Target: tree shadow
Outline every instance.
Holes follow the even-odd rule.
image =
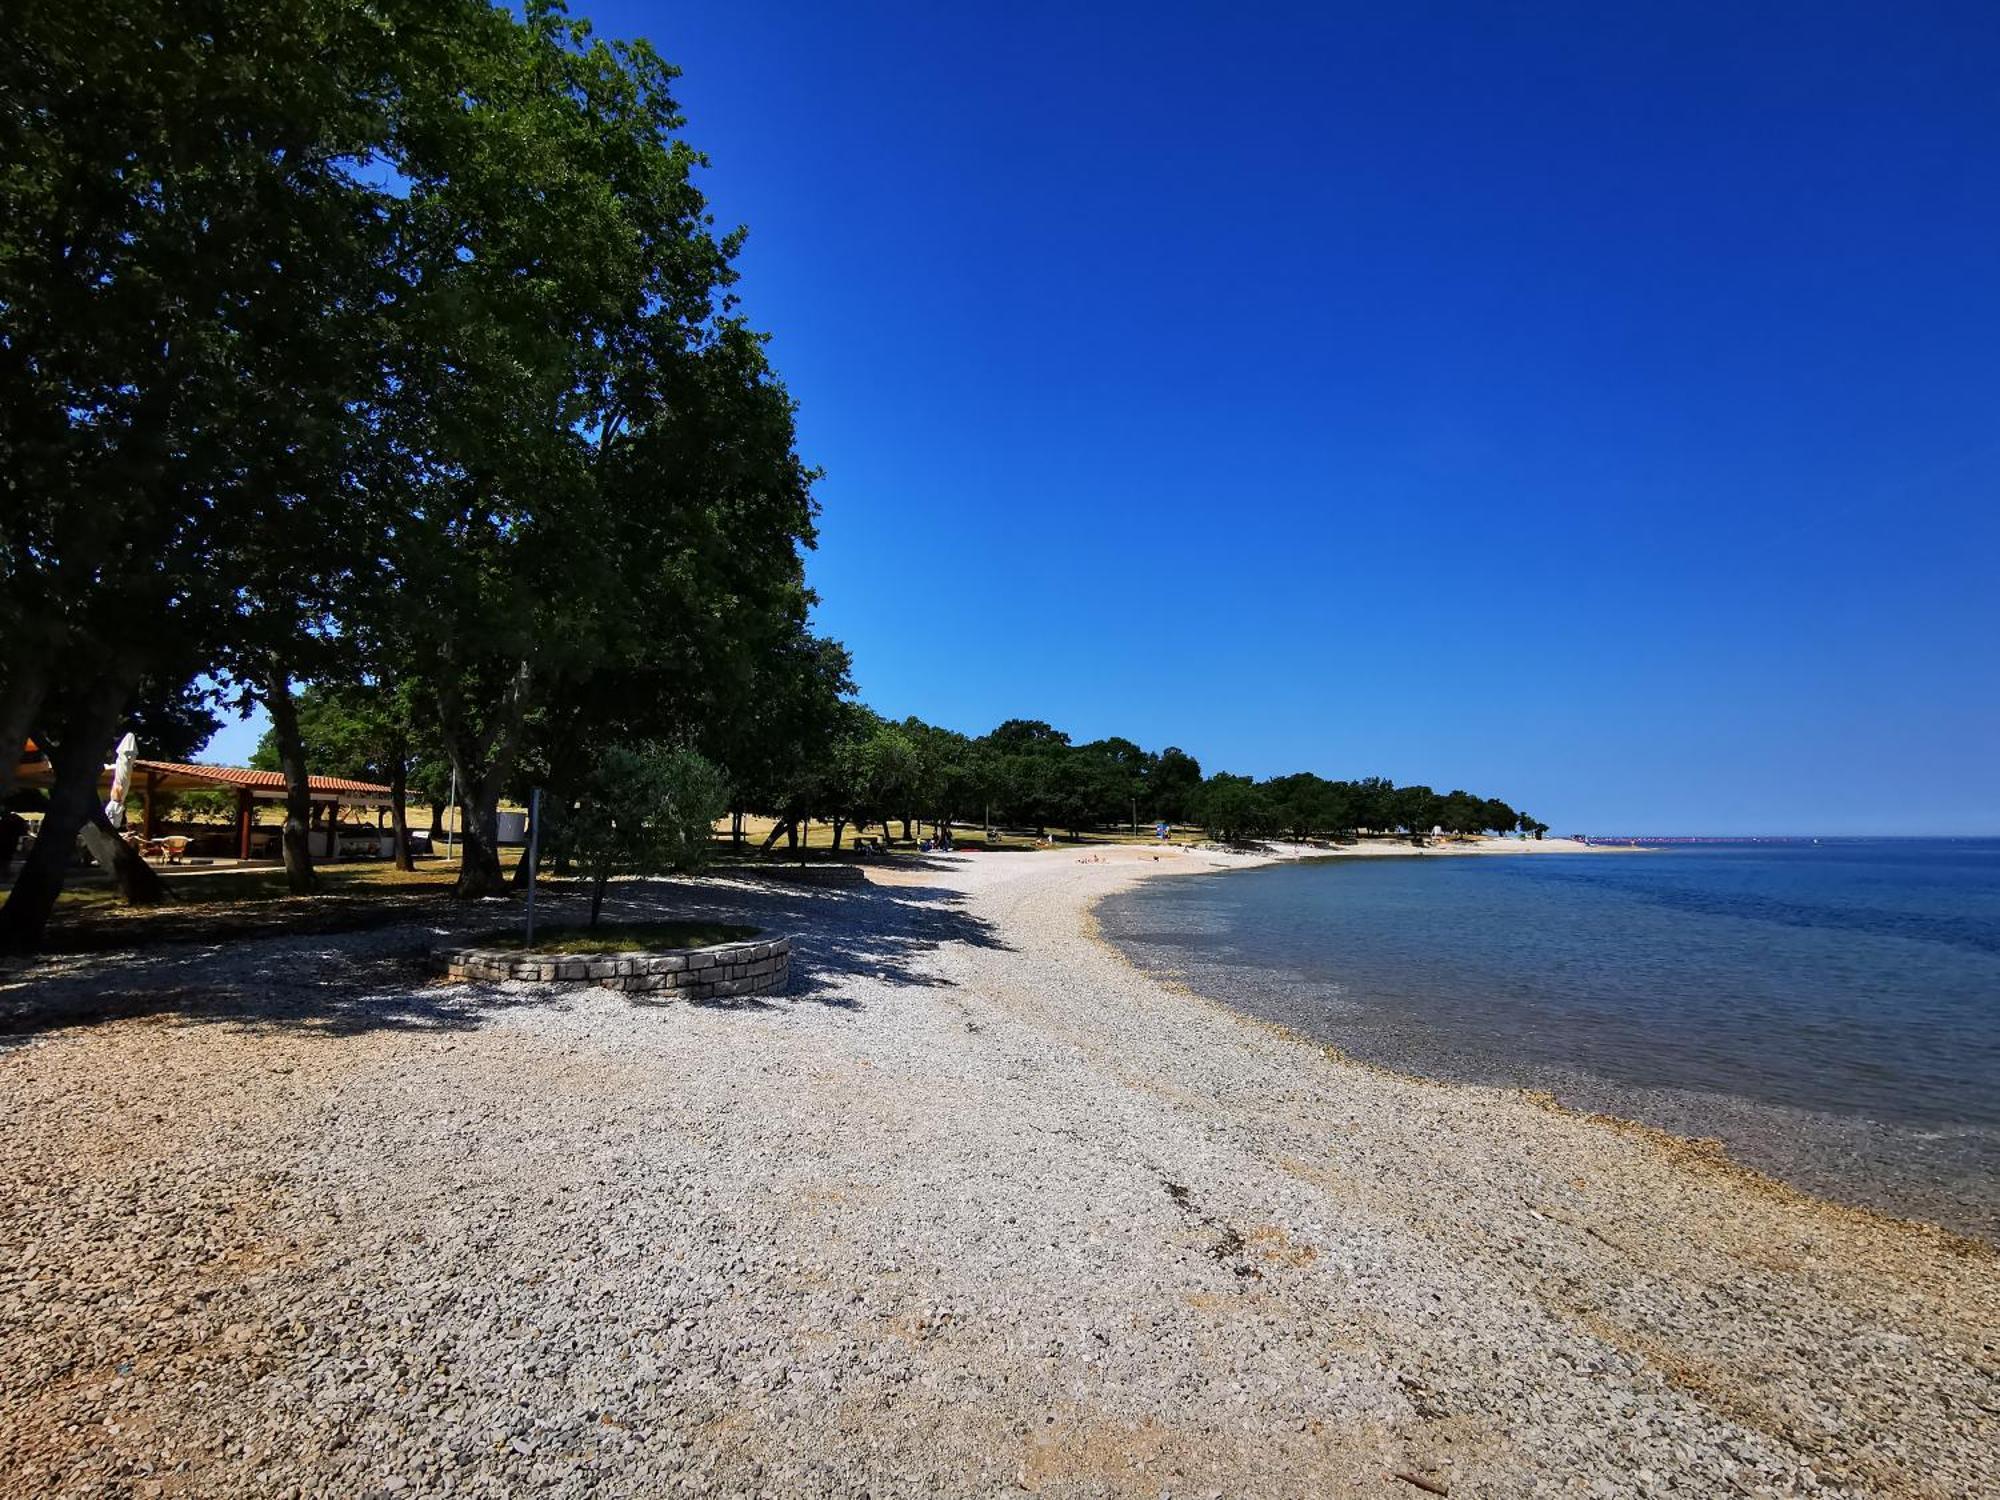
[[[170,883],[172,904],[131,909],[113,901],[81,908],[62,907],[50,930],[45,952],[52,955],[149,950],[160,944],[206,944],[262,937],[285,938],[346,934],[417,921],[451,921],[451,913],[464,905],[447,886],[400,889],[330,889],[309,897],[245,891],[246,900],[205,894],[189,901],[178,883]]]
[[[726,879],[630,882],[614,887],[620,917],[667,914],[679,919],[748,922],[770,935],[792,938],[792,981],[788,996],[848,1008],[859,1008],[846,987],[856,979],[872,979],[899,986],[939,987],[951,982],[926,970],[923,959],[949,942],[1003,951],[1008,949],[989,922],[970,913],[964,893],[930,886],[881,885],[864,880],[798,884],[734,872]],[[605,911],[611,915],[615,898],[607,896]]]
[[[746,879],[780,883],[829,884],[856,886],[868,883],[870,872],[910,873],[937,872],[955,868],[950,856],[943,853],[926,853],[916,850],[898,850],[883,854],[860,856],[844,853],[836,859],[821,859],[803,863],[776,859],[735,862],[716,865],[717,872]]]
[[[148,1016],[340,1037],[375,1031],[467,1032],[520,1010],[567,1008],[598,993],[575,983],[445,982],[431,971],[428,951],[437,944],[522,920],[521,903],[425,901],[362,930],[290,932],[266,937],[231,934],[226,941],[153,943],[141,948],[66,954],[0,966],[0,1051],[52,1030]],[[677,919],[744,924],[793,939],[791,985],[783,997],[720,999],[704,1006],[749,1012],[802,1002],[859,1012],[858,981],[927,988],[950,983],[928,970],[927,957],[949,943],[1004,949],[991,924],[971,913],[961,892],[923,886],[765,881],[734,871],[708,878],[614,882],[603,912],[608,920]],[[564,887],[538,896],[537,921],[579,923],[588,916],[583,897]]]

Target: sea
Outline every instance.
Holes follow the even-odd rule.
[[[1138,884],[1098,909],[1102,932],[1142,967],[1262,1019],[1280,1022],[1366,1061],[1421,1076],[1548,1091],[1567,1104],[1723,1142],[1735,1159],[1811,1192],[2000,1242],[2000,839],[1829,839],[1656,845],[1638,852],[1312,860]]]

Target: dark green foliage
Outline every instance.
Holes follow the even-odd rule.
[[[671,89],[674,71],[645,44],[606,43],[547,0],[511,10],[482,0],[140,0],[115,6],[20,0],[0,31],[0,555],[0,741],[34,733],[68,773],[34,860],[0,920],[0,943],[32,948],[52,908],[103,752],[134,709],[208,673],[272,709],[279,761],[302,809],[306,774],[326,757],[436,799],[455,768],[468,814],[463,889],[490,893],[500,881],[492,821],[500,797],[577,777],[577,746],[622,739],[711,737],[751,761],[749,722],[807,743],[846,679],[843,653],[794,696],[790,657],[829,654],[808,636],[801,550],[812,542],[812,474],[794,453],[792,404],[728,293],[740,233],[713,230]],[[321,688],[381,695],[388,740],[293,713]],[[298,889],[311,888],[310,864],[287,838]]]
[[[1199,817],[1214,837],[1225,842],[1237,842],[1271,831],[1272,809],[1264,791],[1247,777],[1218,773],[1204,781],[1197,803]]]
[[[34,947],[59,890],[100,757],[153,682],[167,691],[267,644],[299,645],[367,525],[354,517],[350,446],[360,433],[377,362],[355,355],[385,252],[383,194],[367,174],[404,98],[461,33],[505,18],[472,0],[127,0],[117,5],[19,0],[0,31],[0,460],[0,737],[33,729],[69,778],[0,919],[0,945]]]
[[[1178,747],[1168,747],[1159,754],[1147,773],[1143,815],[1172,822],[1185,821],[1193,816],[1195,801],[1202,782],[1202,771],[1198,761]]]
[[[1226,841],[1279,835],[1299,840],[1343,837],[1361,831],[1425,836],[1441,825],[1448,833],[1507,832],[1532,826],[1503,802],[1456,791],[1441,797],[1426,786],[1400,787],[1381,777],[1342,782],[1303,772],[1262,782],[1224,773],[1202,779],[1198,762],[1176,747],[1154,754],[1119,736],[1073,746],[1068,735],[1041,720],[1010,720],[976,740],[913,718],[892,724],[856,703],[838,703],[815,711],[835,728],[820,741],[794,743],[788,776],[748,792],[742,806],[777,818],[769,843],[813,818],[834,824],[837,847],[847,830],[880,824],[888,841],[896,824],[928,823],[940,832],[990,819],[1001,826],[1068,833],[1129,828],[1133,822],[1196,822]]]
[[[709,859],[712,826],[728,807],[727,781],[716,767],[694,751],[649,744],[613,745],[601,749],[592,759],[576,802],[557,809],[544,807],[549,849],[572,858],[590,883],[589,925],[597,925],[607,883],[613,874],[651,875],[698,869]]]
[[[334,683],[310,686],[296,697],[300,731],[315,774],[380,783],[388,782],[408,732],[390,696],[367,683]],[[252,767],[278,770],[279,754],[275,734],[267,728],[251,758]]]

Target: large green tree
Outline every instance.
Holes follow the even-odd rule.
[[[403,455],[410,516],[393,538],[389,563],[403,591],[397,618],[410,677],[432,700],[468,813],[461,890],[484,894],[500,887],[495,821],[499,799],[512,787],[532,718],[601,671],[629,660],[635,621],[642,650],[664,661],[700,633],[730,635],[738,619],[711,585],[728,548],[793,580],[798,546],[810,538],[810,475],[792,453],[791,405],[763,362],[761,342],[727,307],[737,235],[715,235],[693,176],[703,159],[676,134],[683,123],[669,88],[675,72],[644,43],[608,43],[546,3],[534,3],[498,46],[480,50],[461,91],[400,142],[403,342],[387,430]]]
[[[1089,816],[1093,825],[1104,826],[1127,822],[1136,833],[1139,801],[1146,792],[1147,778],[1157,761],[1132,740],[1116,735],[1081,745],[1077,752],[1090,765],[1086,775],[1091,797]]]
[[[450,40],[495,12],[466,0],[130,0],[119,5],[18,0],[0,22],[0,463],[0,579],[6,643],[0,658],[0,733],[16,741],[24,728],[49,746],[57,775],[42,833],[0,916],[0,946],[37,945],[92,805],[100,760],[144,681],[188,682],[245,639],[243,582],[260,575],[253,552],[276,535],[267,521],[292,495],[325,495],[313,472],[327,453],[321,428],[347,420],[358,378],[337,334],[369,276],[383,193],[370,177],[411,80],[437,65]]]
[[[418,711],[408,691],[376,677],[349,681],[334,680],[308,686],[293,700],[291,733],[298,748],[289,755],[275,723],[265,731],[250,761],[254,768],[281,770],[288,759],[308,761],[322,774],[389,785],[395,867],[406,870],[414,868],[408,829],[407,800],[413,777],[426,795],[443,801],[443,786],[431,790],[439,775],[434,735],[426,732],[428,716]]]
[[[1146,800],[1152,816],[1171,823],[1191,819],[1203,778],[1201,766],[1194,757],[1178,747],[1170,746],[1161,752],[1147,773]]]
[[[1270,806],[1262,790],[1249,777],[1216,772],[1203,782],[1197,801],[1198,816],[1214,838],[1226,842],[1238,842],[1267,832],[1271,818]]]

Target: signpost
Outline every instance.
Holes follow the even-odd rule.
[[[540,788],[534,788],[531,792],[527,853],[528,871],[526,898],[526,927],[524,948],[533,949],[535,917],[535,885],[537,868],[539,833],[539,810]]]

